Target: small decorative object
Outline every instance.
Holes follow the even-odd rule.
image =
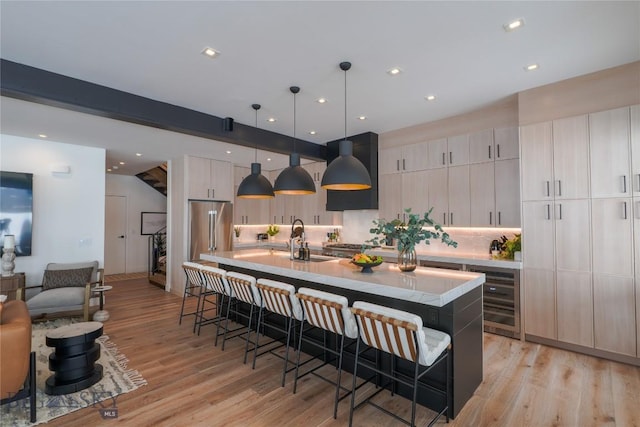
[[[415,245],[423,241],[427,244],[430,244],[430,239],[440,239],[441,242],[449,246],[457,247],[457,243],[451,239],[448,233],[444,232],[441,226],[430,218],[433,208],[421,215],[411,213],[411,209],[404,209],[408,219],[406,223],[402,221],[398,220],[387,221],[383,219],[379,219],[372,221],[375,227],[370,229],[370,233],[374,234],[377,236],[367,241],[377,246],[389,238],[393,239],[397,242],[398,256],[398,268],[402,271],[413,271],[417,266],[417,257],[415,249]],[[425,227],[433,227],[435,231],[424,228]]]
[[[352,263],[362,268],[361,273],[372,273],[372,267],[379,266],[383,261],[383,257],[374,255],[369,255],[362,253],[358,253],[353,256],[351,260]]]
[[[280,231],[278,226],[273,224],[270,224],[267,229],[267,231],[266,231],[269,236],[269,240],[274,240],[275,237],[279,232]]]
[[[15,256],[15,235],[5,235],[3,244],[2,265],[2,274],[1,272],[2,277],[9,277],[14,275],[15,263],[14,264]]]
[[[234,229],[235,237],[238,238],[240,237],[241,233],[241,227],[237,226],[235,226]]]
[[[501,238],[501,250],[500,254],[495,257],[497,258],[513,260],[521,260],[521,234],[515,234],[513,238],[509,239],[503,235]],[[516,259],[516,253],[517,255],[519,259]]]

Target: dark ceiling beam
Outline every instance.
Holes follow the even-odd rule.
[[[0,59],[0,83],[2,95],[13,98],[95,115],[137,124],[234,144],[287,155],[293,151],[295,141],[292,137],[234,122],[232,131],[224,130],[225,119],[186,108],[154,100],[129,93],[3,59]],[[296,138],[296,150],[302,157],[317,160],[326,160],[327,152],[326,147]]]

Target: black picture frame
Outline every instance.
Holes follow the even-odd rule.
[[[166,212],[141,212],[141,235],[151,235],[155,234],[160,231],[166,232]]]

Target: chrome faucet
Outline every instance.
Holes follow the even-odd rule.
[[[298,255],[299,251],[297,251],[295,247],[297,241],[301,249],[304,244],[305,239],[304,224],[302,220],[296,217],[292,223],[291,229],[289,249],[290,249],[290,260],[298,259]],[[295,226],[296,222],[300,222],[302,229],[301,235],[297,237],[295,230]]]

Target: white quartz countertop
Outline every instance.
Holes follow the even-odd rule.
[[[441,307],[483,284],[485,280],[484,274],[434,268],[419,267],[413,272],[401,272],[394,263],[385,263],[373,268],[373,273],[361,273],[361,269],[345,259],[317,256],[311,256],[318,260],[326,259],[326,261],[318,262],[290,260],[287,252],[264,249],[245,249],[233,251],[205,253],[201,254],[201,259],[242,268],[328,285],[336,287]]]

